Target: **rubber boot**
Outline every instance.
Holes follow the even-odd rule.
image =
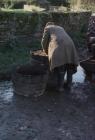
[[[67,89],[70,90],[72,85],[72,73],[73,72],[69,71],[67,73]]]

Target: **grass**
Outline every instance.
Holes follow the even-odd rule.
[[[0,73],[4,73],[11,70],[14,65],[23,64],[27,62],[28,60],[29,62],[29,48],[21,47],[17,48],[19,47],[14,47],[16,48],[0,48]]]
[[[25,9],[26,11],[39,12],[46,10],[45,9],[38,6],[32,5],[27,7],[26,5]]]
[[[11,9],[1,8],[1,11],[5,12],[16,13],[26,13],[37,12],[41,12],[45,10],[46,9],[35,6],[31,6],[30,8],[24,9]]]
[[[16,13],[31,13],[33,11],[27,11],[23,9],[9,9],[1,8],[1,12]]]

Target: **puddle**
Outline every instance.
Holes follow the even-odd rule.
[[[81,66],[79,66],[77,67],[77,71],[74,75],[73,73],[73,83],[84,83],[85,79],[85,75],[86,77],[84,70]],[[66,79],[66,74],[65,76],[65,81]]]
[[[77,83],[84,83],[85,79],[85,75],[86,77],[84,70],[81,66],[79,66],[77,67],[77,71],[73,76],[73,82],[75,83],[79,82]]]
[[[13,95],[13,91],[12,82],[8,81],[3,81],[5,82],[0,82],[0,97],[3,101],[10,102],[12,101]]]

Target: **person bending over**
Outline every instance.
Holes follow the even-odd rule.
[[[43,36],[41,42],[42,47],[45,52],[48,56],[49,61],[50,71],[56,73],[57,77],[57,88],[60,92],[64,90],[63,86],[64,84],[64,78],[66,72],[67,74],[67,87],[70,89],[72,82],[72,76],[76,71],[77,73],[77,67],[79,63],[78,59],[78,55],[73,41],[69,35],[66,32],[63,27],[57,25],[56,26],[54,22],[48,22],[45,27],[44,30]]]

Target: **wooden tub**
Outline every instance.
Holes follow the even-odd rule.
[[[83,68],[85,71],[86,75],[86,79],[90,81],[95,82],[95,58],[94,57],[90,57],[92,58],[89,58],[80,62],[80,64]]]
[[[37,97],[43,95],[45,91],[47,84],[48,77],[48,73],[47,69],[44,64],[36,62],[32,60],[32,62],[28,64],[23,65],[16,68],[15,72],[13,73],[12,78],[14,93],[16,93],[16,94],[25,96],[30,97],[30,96],[33,97]]]

